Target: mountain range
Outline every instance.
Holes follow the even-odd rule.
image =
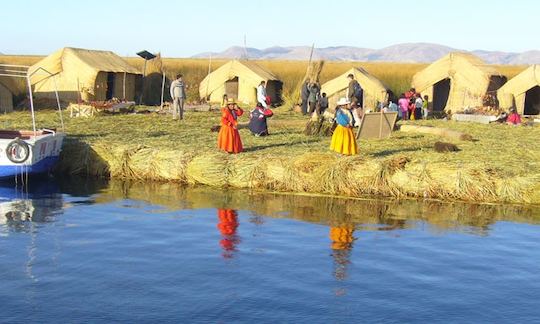
[[[458,51],[471,53],[478,56],[487,63],[492,64],[540,64],[540,50],[533,50],[520,53],[511,52],[478,50],[470,51],[466,51],[442,45],[429,43],[405,43],[390,46],[380,49],[374,49],[346,46],[341,46],[321,48],[315,48],[313,55],[314,59],[322,59],[332,61],[369,61],[394,62],[427,63],[432,62],[451,52]],[[198,54],[193,56],[195,58],[207,58],[211,55],[214,58],[245,58],[247,53],[247,57],[250,59],[273,60],[271,59],[288,60],[306,60],[310,57],[311,47],[307,46],[299,46],[283,47],[277,46],[264,49],[250,48],[246,48],[238,46],[233,46],[221,52],[207,52]]]

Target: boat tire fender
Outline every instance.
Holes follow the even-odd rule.
[[[29,145],[25,142],[17,138],[9,143],[6,148],[6,155],[8,159],[12,162],[17,164],[24,163],[29,157],[30,153],[30,149]]]

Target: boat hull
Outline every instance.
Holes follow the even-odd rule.
[[[63,133],[41,133],[37,136],[20,136],[9,138],[11,136],[3,136],[0,140],[0,180],[8,179],[20,175],[45,173],[50,172],[57,162],[62,148],[63,140],[65,136]],[[17,139],[27,144],[29,149],[29,154],[27,159],[21,163],[15,163],[8,158],[8,150],[6,150],[8,144]]]

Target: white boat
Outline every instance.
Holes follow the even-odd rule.
[[[36,129],[35,113],[30,80],[31,76],[35,74],[50,74],[55,80],[55,76],[43,69],[37,70],[29,73],[28,66],[0,64],[0,76],[4,77],[25,78],[27,84],[30,102],[30,111],[32,118],[32,130],[0,130],[0,179],[7,179],[16,177],[20,175],[43,173],[50,172],[58,160],[62,147],[65,133],[50,129]],[[64,128],[61,108],[57,90],[55,91],[58,111],[59,110],[62,132]]]

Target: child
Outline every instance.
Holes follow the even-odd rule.
[[[407,120],[408,118],[409,99],[402,93],[398,101],[398,105],[401,113],[400,116],[402,120]]]
[[[417,120],[421,119],[423,114],[422,113],[423,101],[421,96],[418,92],[418,94],[416,94],[415,105],[414,113],[415,117],[415,120]]]
[[[517,112],[515,108],[511,108],[510,110],[510,114],[508,116],[506,120],[507,124],[510,125],[516,126],[520,124],[521,124],[521,118],[519,114]]]
[[[422,106],[422,115],[424,120],[426,120],[428,117],[428,99],[429,99],[428,95],[424,95],[424,98]]]
[[[326,109],[327,109],[329,104],[328,100],[327,95],[324,91],[322,94],[322,96],[319,101],[319,109],[318,111],[319,115],[322,115]]]

